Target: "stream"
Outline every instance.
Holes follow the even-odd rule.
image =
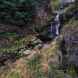
[[[60,34],[60,31],[63,26],[63,21],[64,7],[66,5],[68,5],[76,1],[74,0],[59,0],[60,5],[59,9],[54,12],[55,14],[55,18],[54,16],[53,22],[52,20],[49,28],[50,37],[53,38],[54,36],[54,38]]]
[[[63,9],[61,9],[57,11],[56,10],[55,17],[51,23],[49,31],[51,39],[53,37],[54,37],[58,36],[60,33],[60,28],[64,26],[62,26],[62,21],[60,20],[63,20]]]

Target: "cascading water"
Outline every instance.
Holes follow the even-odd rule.
[[[56,13],[54,14],[56,14],[54,19],[51,23],[49,31],[50,33],[50,37],[52,38],[58,36],[60,34],[60,30],[62,23],[60,20],[63,20],[62,15],[63,17],[64,9],[64,5],[75,2],[75,0],[59,0],[60,6],[58,10],[54,12]]]
[[[60,33],[60,27],[61,29],[60,25],[61,27],[61,23],[60,19],[63,19],[59,17],[62,17],[63,13],[63,3],[61,1],[59,9],[56,11],[55,10],[55,14],[56,14],[54,19],[51,24],[50,29],[50,33],[51,37],[55,37],[59,35]]]
[[[59,34],[59,28],[61,23],[60,22],[60,15],[61,14],[57,13],[54,19],[51,24],[50,28],[50,32],[52,36],[58,36]]]
[[[50,24],[48,24],[48,31],[44,34],[39,35],[38,38],[39,36],[41,40],[44,41],[48,41],[53,39],[57,37],[58,36],[59,36],[61,28],[63,27],[63,19],[64,9],[65,7],[63,6],[72,2],[72,0],[69,1],[65,0],[67,1],[61,0],[59,0],[59,2],[60,6],[58,10],[54,11],[54,16],[55,14],[54,19],[53,18],[50,22]],[[65,3],[64,4],[64,2],[65,2]]]
[[[60,24],[60,20],[59,16],[60,16],[58,12],[54,20],[56,24],[55,26],[56,28],[56,33],[55,31],[56,35],[59,35],[59,30]]]

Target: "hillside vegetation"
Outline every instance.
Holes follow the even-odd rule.
[[[78,37],[78,6],[76,2],[72,4],[67,4],[69,5],[64,6],[64,12],[62,22],[62,27],[60,27],[60,34],[57,36],[53,38],[50,38],[49,35],[48,30],[48,26],[51,25],[51,21],[52,23],[55,16],[54,12],[59,9],[60,5],[59,0],[36,0],[3,0],[1,1],[0,2],[0,78],[78,78]]]

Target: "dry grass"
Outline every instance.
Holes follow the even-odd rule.
[[[11,65],[9,65],[9,69],[8,70],[7,68],[8,72],[4,71],[0,76],[0,78],[48,78],[49,67],[49,63],[48,62],[49,58],[53,55],[55,58],[59,45],[58,47],[58,43],[55,39],[54,42],[50,43],[52,44],[47,44],[47,47],[43,47],[41,50],[35,49],[36,54],[35,52],[32,57],[29,59],[28,60],[29,55],[28,57],[24,57],[18,60],[14,63]],[[33,49],[32,52],[33,54]]]

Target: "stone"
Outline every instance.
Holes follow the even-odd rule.
[[[27,55],[29,55],[33,52],[30,50],[26,50],[22,52],[24,53],[22,54]]]

